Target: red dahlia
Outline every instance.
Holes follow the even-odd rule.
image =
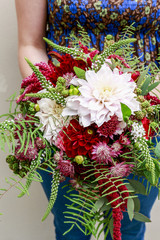
[[[76,119],[72,119],[74,120],[71,120],[69,125],[66,129],[66,127],[62,130],[66,133],[63,133],[63,145],[65,149],[67,156],[73,158],[78,155],[86,155],[91,150],[93,145],[95,145],[98,141],[99,140],[97,135],[93,127],[88,127],[86,128],[82,127]]]

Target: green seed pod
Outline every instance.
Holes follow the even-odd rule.
[[[62,84],[63,86],[65,84],[66,80],[62,77],[58,77],[57,82],[58,83]]]
[[[145,101],[141,103],[142,108],[146,108],[150,107],[150,105],[149,101],[145,100]]]
[[[137,98],[138,101],[142,103],[142,102],[146,101],[145,100],[144,96],[141,95],[140,94]],[[140,88],[140,90],[141,90],[141,89]]]
[[[17,162],[13,164],[13,170],[18,170],[19,168],[19,164]]]
[[[136,113],[135,111],[135,116],[138,120],[142,120],[145,116],[145,114],[141,111],[137,111]]]
[[[141,95],[140,94],[142,93],[142,90],[140,88],[136,88],[134,91],[138,96],[139,94],[141,98],[142,97],[145,98]]]
[[[154,111],[153,107],[151,106],[146,109],[149,114],[152,114]]]
[[[13,155],[8,155],[6,158],[6,162],[10,164],[10,163],[14,163],[16,159]]]
[[[66,89],[62,91],[61,94],[65,97],[69,96],[69,90]]]

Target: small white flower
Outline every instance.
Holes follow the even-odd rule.
[[[132,134],[132,138],[136,143],[137,139],[143,138],[145,135],[145,131],[143,125],[135,122],[132,124],[131,136]]]

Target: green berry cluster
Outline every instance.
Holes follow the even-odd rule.
[[[22,161],[18,160],[15,156],[11,155],[8,155],[6,159],[6,161],[9,165],[9,168],[12,170],[14,174],[20,175],[20,177],[24,177],[27,174],[28,170],[27,170],[30,166],[30,162],[28,161]]]

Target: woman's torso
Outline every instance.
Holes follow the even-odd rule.
[[[104,37],[109,34],[114,35],[115,40],[119,40],[119,36],[122,32],[125,26],[130,25],[133,23],[136,30],[133,36],[137,38],[137,42],[135,45],[135,49],[138,56],[141,56],[141,61],[145,61],[149,62],[155,60],[160,52],[160,0],[48,0],[48,26],[47,37],[52,40],[56,43],[63,45],[67,45],[67,41],[65,38],[69,36],[71,30],[77,32],[77,22],[79,22],[85,29],[88,33],[91,39],[93,46],[102,51],[104,42]]]

